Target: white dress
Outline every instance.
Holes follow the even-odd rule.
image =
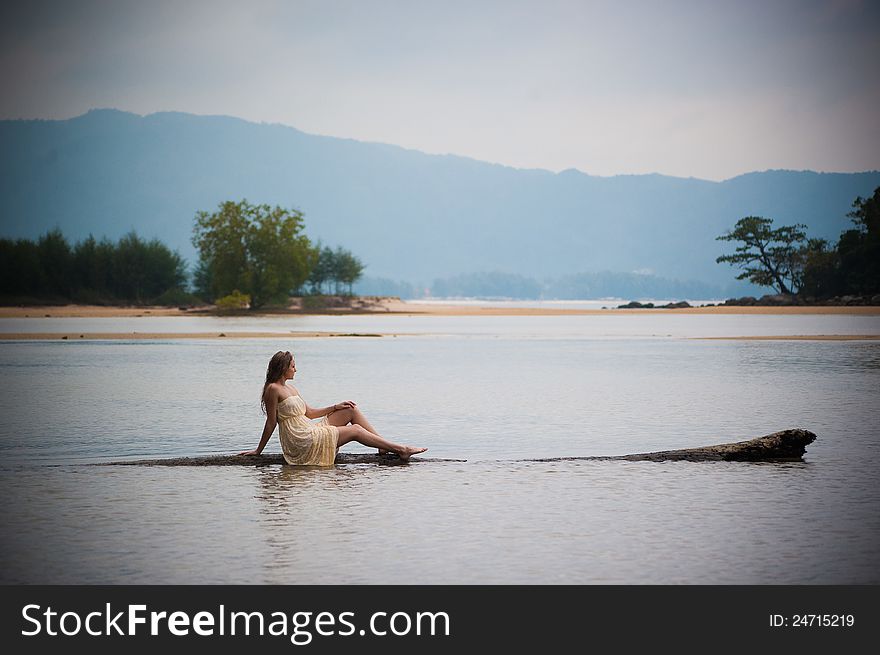
[[[335,460],[338,438],[338,428],[330,424],[326,415],[317,423],[312,422],[305,416],[306,408],[305,402],[300,395],[292,395],[278,403],[277,414],[279,429],[279,437],[284,458],[288,464],[303,465],[332,466]]]

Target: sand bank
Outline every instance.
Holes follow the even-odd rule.
[[[0,333],[0,340],[68,340],[72,341],[89,340],[156,340],[179,339],[281,339],[287,340],[309,338],[352,337],[376,337],[397,336],[390,334],[317,332],[290,332],[286,333],[270,332],[200,332],[196,333],[140,332],[95,333],[91,332],[76,333],[32,333],[19,332],[15,333]]]
[[[28,341],[63,340],[75,341],[98,340],[165,340],[188,339],[200,340],[219,339],[280,339],[287,340],[321,338],[376,338],[406,336],[431,336],[426,334],[392,333],[348,333],[326,332],[229,332],[201,332],[193,333],[171,332],[108,332],[100,333],[88,332],[78,333],[48,332],[36,333],[20,332],[0,333],[0,341]],[[849,341],[880,340],[880,334],[842,335],[825,334],[821,335],[792,335],[683,337],[688,339],[705,340],[756,340]]]
[[[806,315],[817,314],[880,315],[880,306],[745,306],[741,307],[731,306],[699,307],[675,309],[581,309],[542,307],[484,306],[469,304],[407,302],[389,298],[360,303],[352,307],[330,308],[318,310],[298,309],[277,309],[245,313],[244,316],[302,315],[315,314],[325,315],[372,314],[434,315],[443,316],[563,316],[568,315],[625,316],[636,316],[648,314],[743,315]],[[159,307],[113,307],[82,305],[44,307],[0,307],[0,318],[59,318],[74,317],[93,318],[134,317],[207,316],[218,315],[212,307],[186,309]]]

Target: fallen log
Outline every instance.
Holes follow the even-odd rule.
[[[100,463],[99,465],[171,466],[223,466],[240,465],[255,466],[278,465],[286,464],[281,453],[258,455],[214,455],[208,456],[122,461]],[[399,465],[407,463],[394,454],[383,455],[364,453],[338,453],[335,460],[335,464],[370,464]],[[414,457],[409,461],[416,462],[465,462],[468,460],[460,459],[418,458]]]
[[[595,460],[656,461],[794,461],[802,459],[808,445],[816,439],[817,435],[805,429],[788,429],[750,440],[702,447],[617,456],[565,457],[518,460],[516,461],[543,462]],[[237,455],[218,455],[197,457],[109,462],[100,465],[177,466],[221,466],[238,465],[257,466],[285,464],[282,454],[269,454],[257,456]],[[394,454],[338,453],[335,464],[367,464],[398,465],[406,463]],[[412,457],[409,462],[465,462],[468,460]]]
[[[617,456],[591,457],[568,457],[533,460],[529,461],[605,460],[653,461],[797,461],[802,459],[808,445],[816,439],[817,435],[805,429],[788,429],[757,438],[745,441],[693,448]]]

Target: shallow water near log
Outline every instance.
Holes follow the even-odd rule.
[[[304,317],[271,319],[278,329],[413,334],[380,338],[0,342],[0,469],[4,499],[1,582],[58,584],[285,583],[815,584],[880,582],[880,397],[880,341],[701,341],[684,337],[753,334],[878,334],[878,317],[723,317],[647,315],[604,321],[605,317],[434,317],[413,323],[401,317]],[[354,399],[381,433],[395,440],[429,447],[431,457],[468,459],[463,462],[414,462],[408,466],[338,465],[332,468],[91,466],[98,462],[238,452],[256,446],[262,422],[258,399],[267,359],[279,348],[296,352],[298,373],[293,383],[313,407]],[[801,463],[569,461],[520,462],[529,458],[612,455],[693,447],[748,439],[791,427],[805,427],[818,435]],[[126,331],[130,318],[96,328],[69,318],[61,330]],[[155,331],[210,331],[215,324],[174,324]],[[224,319],[227,331],[254,329],[254,319]],[[0,330],[26,332],[19,322]],[[280,452],[275,435],[266,452]],[[368,451],[353,443],[344,451]]]

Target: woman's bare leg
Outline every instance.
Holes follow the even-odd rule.
[[[360,409],[355,407],[350,409],[337,410],[328,415],[328,421],[333,425],[338,427],[350,424],[363,426],[368,432],[381,437],[380,433],[372,426]],[[386,453],[389,449],[379,447],[379,454],[381,455]]]
[[[338,435],[337,448],[351,441],[355,441],[367,446],[377,448],[383,450],[396,452],[402,460],[408,460],[410,456],[418,453],[425,452],[428,448],[419,448],[393,443],[365,429],[363,426],[355,424],[347,426],[338,426]]]

